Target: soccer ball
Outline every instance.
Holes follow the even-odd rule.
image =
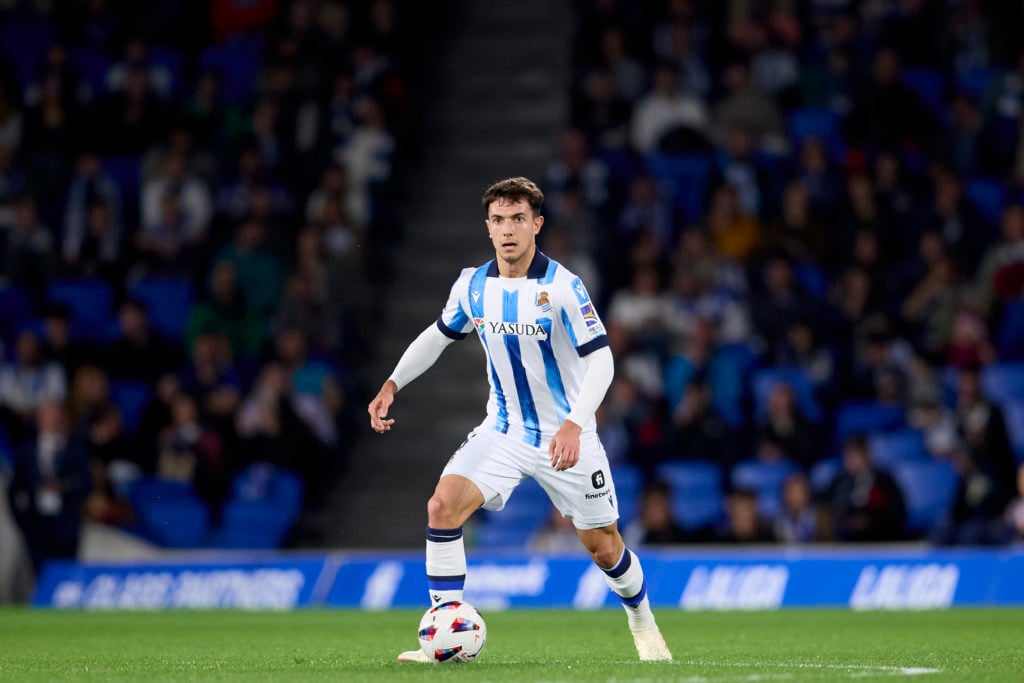
[[[486,625],[481,615],[475,607],[466,602],[450,601],[436,606],[428,610],[421,619],[418,633],[421,650],[435,663],[456,662],[468,662],[476,658],[483,649],[486,639]]]

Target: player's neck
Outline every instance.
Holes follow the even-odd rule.
[[[509,263],[500,257],[496,258],[499,275],[505,278],[519,278],[526,277],[530,267],[536,255],[536,245],[534,244],[530,248],[522,257],[513,263]]]

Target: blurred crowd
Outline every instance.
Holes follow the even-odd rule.
[[[353,360],[360,350],[359,326],[366,316],[367,286],[380,237],[393,227],[384,199],[392,186],[393,166],[407,127],[406,8],[391,0],[215,0],[209,2],[97,0],[0,2],[0,477],[34,562],[75,555],[81,516],[147,533],[130,494],[141,479],[178,483],[208,508],[212,528],[240,472],[262,462],[289,468],[303,480],[307,504],[314,505],[343,466],[350,438],[348,426]]]
[[[998,543],[1024,539],[1024,388],[1019,364],[1024,360],[1024,11],[1019,3],[966,0],[865,2],[850,0],[667,0],[649,3],[598,0],[576,3],[571,126],[546,174],[548,225],[542,249],[581,275],[599,295],[617,365],[616,379],[599,414],[599,428],[614,467],[640,472],[644,488],[632,538],[655,542],[933,539],[936,543]],[[711,462],[709,482],[721,495],[710,514],[694,514],[688,476]]]

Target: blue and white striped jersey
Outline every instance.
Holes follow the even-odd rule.
[[[547,443],[561,425],[575,404],[586,370],[585,355],[608,345],[605,329],[585,287],[579,278],[537,250],[525,278],[504,278],[499,275],[497,263],[493,260],[477,268],[464,269],[452,287],[448,301],[436,323],[440,331],[452,339],[462,339],[475,327],[486,354],[490,387],[486,423],[499,431],[521,438],[525,443],[538,447]],[[583,431],[594,431],[595,425],[592,417]]]

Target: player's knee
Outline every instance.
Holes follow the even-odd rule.
[[[438,528],[453,528],[459,524],[455,516],[455,511],[451,505],[441,496],[434,494],[428,501],[427,505],[428,519],[428,523],[431,527]]]
[[[617,545],[613,537],[602,538],[598,541],[594,542],[588,549],[594,562],[601,568],[608,569],[615,566],[618,561],[621,550]]]

